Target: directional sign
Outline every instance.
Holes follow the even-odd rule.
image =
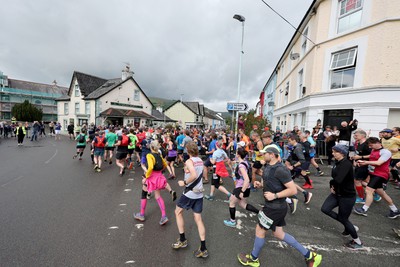
[[[227,103],[227,110],[230,111],[245,111],[249,108],[248,107],[247,103]]]

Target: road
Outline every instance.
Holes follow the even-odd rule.
[[[154,198],[148,202],[145,223],[133,220],[132,214],[139,210],[141,170],[137,168],[121,178],[115,165],[107,165],[102,173],[94,173],[87,149],[82,161],[71,159],[75,149],[74,142],[63,136],[60,142],[48,137],[35,142],[25,141],[24,147],[17,147],[16,140],[0,140],[0,266],[240,266],[236,258],[237,253],[252,251],[256,221],[254,216],[238,208],[238,225],[236,229],[228,228],[222,222],[229,217],[228,207],[221,193],[217,193],[217,199],[212,202],[205,200],[203,215],[207,233],[207,245],[210,255],[208,259],[196,259],[192,253],[199,245],[197,229],[190,213],[185,213],[186,231],[189,247],[175,252],[170,245],[179,237],[173,212],[175,205],[167,192],[163,192],[169,223],[165,226],[159,226],[160,212]],[[299,203],[298,211],[293,215],[288,214],[286,231],[296,237],[298,241],[316,250],[324,256],[322,266],[398,266],[400,258],[400,240],[392,231],[392,227],[400,227],[400,218],[391,220],[384,217],[388,212],[387,204],[381,202],[372,204],[367,218],[352,214],[351,219],[360,229],[360,237],[366,247],[366,251],[352,252],[345,249],[342,244],[348,240],[340,235],[343,230],[339,223],[322,214],[320,208],[329,191],[328,187],[329,175],[322,177],[313,177],[315,187],[313,199],[308,206]],[[302,256],[298,252],[268,235],[260,260],[262,266],[305,266]],[[258,191],[250,196],[249,202],[259,206],[262,202],[262,196]],[[389,187],[388,192],[400,207],[400,191]],[[229,190],[233,187],[231,180],[225,179],[225,184]],[[180,192],[175,180],[170,185]],[[183,177],[180,168],[178,177]],[[204,187],[209,193],[209,184]]]

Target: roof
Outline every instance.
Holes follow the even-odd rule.
[[[67,87],[62,87],[57,85],[51,84],[47,84],[32,82],[13,79],[8,79],[8,87],[16,89],[26,90],[30,91],[34,91],[50,95],[54,95],[58,96],[63,95],[67,93],[68,89]]]
[[[176,120],[174,120],[157,110],[153,109],[151,115],[157,119],[154,120],[161,121],[176,122]]]
[[[223,118],[214,111],[205,107],[204,106],[205,117],[217,120],[223,120]]]
[[[186,106],[194,113],[198,115],[202,114],[201,113],[200,108],[200,106],[198,102],[191,102],[183,101],[185,102],[181,102]]]
[[[120,78],[115,78],[117,79],[112,79],[108,80],[98,88],[92,92],[83,99],[87,100],[92,99],[96,99],[102,96],[111,91],[119,85],[123,83],[122,79]]]
[[[60,97],[55,99],[55,101],[70,101],[70,96],[68,95],[64,95]]]
[[[108,108],[108,109],[100,113],[101,116],[106,117],[132,117],[150,119],[156,119],[153,116],[141,111],[132,110],[124,109]]]
[[[154,107],[160,107],[164,110],[169,107],[176,102],[178,101],[176,100],[172,100],[156,97],[149,97],[149,98],[152,103]]]
[[[78,82],[81,93],[84,97],[88,96],[91,93],[97,89],[102,85],[107,82],[107,79],[100,78],[92,75],[86,74],[76,71],[74,71],[68,93],[68,95],[71,95],[71,90],[73,90],[72,85],[73,80],[74,82],[74,78],[76,78]]]

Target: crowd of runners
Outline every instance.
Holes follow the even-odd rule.
[[[179,237],[172,245],[172,249],[180,249],[189,245],[185,235],[183,210],[192,210],[200,239],[200,247],[193,253],[197,257],[207,258],[206,231],[201,215],[203,208],[203,199],[213,201],[217,196],[218,191],[223,194],[220,197],[228,203],[229,218],[220,218],[227,227],[236,227],[236,206],[258,215],[253,250],[248,253],[239,253],[237,257],[241,264],[249,266],[261,266],[258,258],[265,241],[266,233],[271,230],[274,236],[292,246],[304,256],[307,266],[318,266],[322,260],[321,255],[304,247],[291,235],[283,231],[287,212],[295,213],[299,200],[297,196],[299,191],[305,205],[309,204],[312,198],[313,181],[310,177],[312,165],[315,170],[315,176],[325,176],[315,158],[318,154],[318,140],[322,139],[328,153],[328,163],[331,168],[329,187],[331,192],[321,206],[321,211],[343,225],[342,235],[352,237],[344,246],[351,250],[363,250],[364,246],[358,235],[359,228],[351,223],[349,219],[351,213],[368,217],[368,210],[373,202],[377,202],[383,199],[389,207],[387,218],[394,219],[400,216],[400,212],[392,199],[386,192],[388,185],[399,189],[400,149],[400,128],[384,129],[379,133],[379,137],[372,137],[365,131],[357,128],[357,121],[342,122],[340,129],[334,130],[328,125],[323,129],[318,125],[311,131],[301,131],[297,127],[285,133],[258,132],[257,126],[247,135],[241,127],[236,138],[233,132],[227,132],[223,129],[205,131],[194,128],[183,130],[174,129],[121,127],[116,126],[100,127],[83,125],[78,131],[69,129],[69,138],[76,140],[76,153],[72,158],[81,160],[86,149],[90,155],[95,172],[100,172],[107,166],[112,167],[115,158],[119,176],[123,176],[125,172],[139,166],[142,170],[142,183],[139,210],[133,214],[136,220],[145,221],[147,201],[154,197],[161,211],[160,226],[169,222],[160,190],[166,190],[170,193],[172,201],[177,201],[175,212]],[[265,202],[261,211],[248,201],[251,192],[263,194]],[[183,194],[178,198],[177,193],[171,189],[170,183],[175,182],[176,172],[184,169],[184,179],[176,182],[183,190]],[[234,188],[225,188],[223,180],[226,176],[234,180]],[[15,135],[24,134],[22,123],[14,131]],[[210,191],[205,194],[203,184],[210,183]],[[301,186],[295,181],[299,179],[305,183]],[[398,235],[399,229],[393,229]]]

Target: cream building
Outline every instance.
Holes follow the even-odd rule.
[[[122,74],[122,78],[112,79],[109,80],[82,73],[75,71],[73,74],[69,90],[68,95],[57,99],[58,113],[58,118],[62,125],[65,131],[68,124],[73,123],[75,126],[84,124],[109,125],[107,124],[118,125],[124,125],[131,124],[137,127],[151,124],[151,120],[155,118],[151,114],[153,106],[149,99],[132,77],[128,67]]]
[[[164,110],[164,114],[171,118],[171,119],[176,120],[178,125],[179,125],[185,129],[187,129],[193,126],[203,128],[204,126],[203,118],[204,116],[204,106],[199,104],[198,102],[176,101]]]
[[[319,119],[323,125],[339,125],[342,120],[358,119],[359,127],[376,136],[380,130],[387,127],[400,126],[400,77],[398,73],[400,65],[400,0],[314,0],[284,52],[274,71],[276,75],[276,83],[273,120],[273,129],[279,128],[285,131],[296,125],[303,129],[312,129]]]

